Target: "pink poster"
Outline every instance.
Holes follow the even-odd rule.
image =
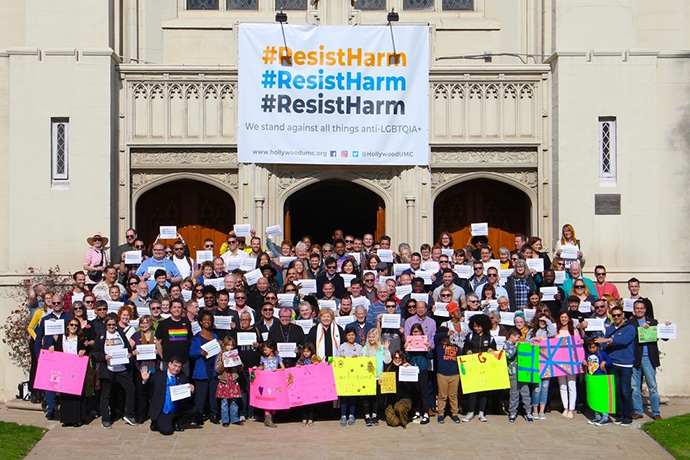
[[[320,363],[311,365],[290,368],[286,370],[287,385],[290,405],[293,407],[313,404],[336,400],[337,396],[335,381],[333,371],[331,367],[328,363]]]
[[[545,378],[578,374],[583,372],[582,367],[582,363],[584,359],[584,350],[580,336],[576,335],[574,336],[560,337],[544,340],[538,342],[540,357],[540,378]]]
[[[75,395],[81,395],[84,383],[89,358],[61,352],[53,352],[46,350],[41,350],[40,353],[35,377],[34,386],[37,389],[45,390]]]
[[[259,409],[274,410],[289,409],[290,407],[288,392],[286,386],[286,370],[269,371],[257,370],[254,373],[255,377],[250,386],[250,405]]]

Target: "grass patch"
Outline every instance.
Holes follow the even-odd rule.
[[[0,422],[0,458],[4,460],[19,460],[25,457],[37,442],[43,437],[47,430],[33,426],[20,425],[13,423]]]
[[[648,423],[643,426],[643,430],[651,436],[677,459],[682,460],[690,460],[690,414],[683,415]]]

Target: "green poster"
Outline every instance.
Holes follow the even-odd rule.
[[[615,384],[614,375],[601,375],[586,375],[586,384],[587,402],[591,409],[597,412],[604,413],[616,413]]]
[[[536,383],[540,381],[539,374],[539,346],[521,342],[517,346],[518,353],[517,362],[517,376],[519,382]]]
[[[639,343],[657,342],[657,330],[658,330],[657,326],[651,326],[647,328],[642,327],[638,327],[638,337]]]

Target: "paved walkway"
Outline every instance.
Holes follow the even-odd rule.
[[[257,423],[250,423],[242,427],[206,424],[201,430],[190,429],[166,438],[150,431],[148,423],[139,427],[131,427],[118,420],[110,431],[102,429],[98,420],[79,428],[62,428],[59,423],[47,421],[41,412],[0,408],[0,420],[45,427],[51,429],[26,458],[46,460],[95,458],[99,460],[113,459],[148,460],[152,458],[189,459],[243,458],[254,460],[273,459],[316,459],[351,460],[358,457],[418,459],[467,456],[499,460],[576,459],[672,459],[669,454],[640,429],[648,417],[627,428],[618,426],[596,427],[587,424],[582,414],[569,422],[556,413],[547,414],[547,420],[529,424],[522,419],[513,424],[508,423],[507,417],[490,416],[488,423],[474,422],[457,425],[447,420],[442,426],[433,419],[429,425],[412,424],[406,429],[389,427],[384,424],[367,429],[360,419],[353,427],[340,427],[337,421],[316,422],[313,427],[304,427],[297,423],[281,424],[274,430]],[[690,398],[672,398],[669,404],[661,407],[665,418],[690,412]]]

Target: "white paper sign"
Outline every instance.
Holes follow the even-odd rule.
[[[442,248],[441,251],[442,255],[446,255],[449,259],[451,261],[454,254],[454,250],[449,248]]]
[[[344,287],[347,288],[351,286],[351,282],[356,276],[357,275],[349,274],[342,274],[341,272],[340,276],[343,278],[344,282]]]
[[[165,267],[163,266],[150,266],[147,268],[147,272],[153,277],[155,276],[156,271],[161,270],[167,273]]]
[[[200,251],[196,251],[196,261],[198,265],[200,265],[204,262],[206,261],[210,261],[212,262],[214,258],[213,251],[211,250],[198,250]]]
[[[127,265],[138,265],[142,263],[142,251],[138,250],[134,251],[126,251],[125,254],[125,258],[124,263]]]
[[[87,319],[90,321],[92,321],[94,320],[96,316],[95,314],[95,310],[89,309],[90,310],[86,310],[87,315]]]
[[[435,310],[434,313],[435,316],[444,317],[450,317],[450,315],[447,309],[447,307],[448,303],[440,302],[436,302],[434,305]]]
[[[525,315],[525,322],[529,324],[532,320],[536,314],[536,309],[524,309],[523,311]]]
[[[223,353],[223,359],[224,367],[228,368],[230,367],[234,367],[242,365],[241,359],[240,359],[238,350],[232,350],[227,352]]]
[[[111,359],[107,361],[110,366],[118,365],[122,364],[125,365],[129,363],[129,358],[127,357],[128,351],[126,348],[122,347],[113,348],[111,347],[106,347],[105,353],[111,356]]]
[[[236,236],[236,237],[240,238],[242,237],[247,238],[251,237],[251,225],[249,224],[234,224],[233,227],[234,232]]]
[[[139,319],[134,319],[129,321],[129,326],[130,326],[135,329],[138,328],[139,324]]]
[[[137,361],[150,360],[156,360],[156,344],[149,344],[147,345],[136,345],[136,349],[138,353],[136,357]]]
[[[399,276],[406,270],[410,269],[411,267],[409,263],[402,263],[398,264],[394,264],[393,267],[393,272],[395,277]]]
[[[429,295],[426,293],[411,293],[410,295],[411,299],[413,299],[416,301],[422,301],[427,302],[428,305]]]
[[[51,335],[63,335],[65,332],[65,323],[64,319],[57,319],[55,320],[49,320],[45,321],[44,326],[44,333],[46,336]]]
[[[381,262],[389,263],[393,263],[394,262],[393,255],[393,250],[387,249],[377,249],[377,254],[381,260]]]
[[[117,314],[119,310],[119,308],[123,306],[124,304],[123,302],[109,301],[107,301],[108,307],[108,313],[113,313]]]
[[[177,239],[177,227],[175,226],[160,226],[160,239]]]
[[[294,323],[300,327],[301,327],[305,335],[307,335],[310,331],[314,324],[313,320],[309,319],[305,320],[295,320]],[[336,321],[337,323],[337,319],[336,317]]]
[[[657,327],[657,337],[660,339],[677,339],[677,324],[673,324],[667,325],[659,323]]]
[[[201,327],[198,322],[199,321],[192,321],[190,326],[191,326],[192,335],[195,335],[201,332]],[[214,326],[215,324],[215,318],[214,320]]]
[[[294,304],[294,302],[295,294],[291,293],[279,293],[278,295],[277,293],[278,300],[281,307],[287,307],[292,308]]]
[[[233,317],[231,316],[214,316],[214,325],[215,329],[220,330],[231,330],[232,328],[232,321]]]
[[[514,321],[515,313],[513,312],[509,312],[501,311],[500,314],[500,324],[505,325],[514,326]]]
[[[337,316],[335,319],[336,324],[342,328],[344,329],[347,325],[356,321],[356,317],[353,315],[349,315],[345,316]]]
[[[483,265],[485,274],[486,272],[490,267],[494,267],[500,274],[501,268],[501,264],[500,259],[492,259],[488,262],[484,262]]]
[[[397,297],[401,299],[405,296],[409,294],[411,294],[413,288],[411,284],[406,284],[408,285],[404,285],[396,286],[395,292]]]
[[[258,281],[263,275],[260,269],[254,269],[254,270],[246,272],[245,275],[244,275],[248,285],[251,286],[255,285]]]
[[[299,292],[304,295],[316,293],[317,292],[316,283],[316,279],[299,279],[295,281],[295,285],[296,284],[300,287]]]
[[[351,252],[346,254],[348,257],[352,257],[357,263],[358,265],[361,264],[361,253],[359,252]]]
[[[335,300],[318,300],[318,305],[320,309],[328,308],[332,310],[332,311],[336,311],[337,308]]]
[[[361,305],[362,306],[367,307],[367,304],[368,300],[365,296],[361,296],[359,297],[352,297],[352,304],[353,312],[356,307]]]
[[[277,346],[280,358],[295,358],[296,356],[295,350],[296,346],[296,342],[279,342],[276,344]]]
[[[72,296],[72,303],[79,301],[83,301],[84,296],[84,292],[80,293],[74,293],[73,291]]]
[[[468,265],[456,265],[453,269],[460,279],[468,279],[472,276],[473,272],[472,266]]]
[[[433,261],[428,261],[423,263],[422,265],[422,269],[426,271],[430,271],[434,273],[436,273],[441,270],[440,269],[440,265],[438,262],[431,260]]]
[[[224,278],[212,278],[210,279],[204,279],[204,283],[202,283],[206,286],[212,286],[218,291],[224,289]]]
[[[189,302],[187,301],[191,300],[193,292],[190,290],[181,290],[181,296],[185,302]]]
[[[207,352],[207,358],[212,357],[218,355],[221,351],[221,347],[218,341],[214,339],[209,341],[202,345],[201,344],[201,349]]]
[[[548,301],[553,301],[555,300],[555,296],[558,292],[558,288],[555,286],[544,286],[540,288],[540,292],[542,293],[542,298],[541,300],[545,302]]]
[[[416,366],[399,366],[399,382],[417,382],[419,374],[419,368]]]
[[[577,246],[571,245],[563,245],[561,248],[561,253],[560,257],[567,260],[574,260],[578,259],[578,252],[579,250]]]
[[[584,330],[588,332],[595,331],[605,332],[605,321],[604,319],[596,318],[588,318],[587,320],[586,318],[587,326]]]
[[[471,311],[467,310],[469,311],[465,311],[464,316],[466,324],[467,323],[469,323],[470,319],[475,315],[483,314],[483,312],[481,311]]]
[[[146,305],[142,307],[140,306],[136,307],[137,315],[140,317],[147,315],[151,315],[150,310],[148,305]]]
[[[383,329],[399,329],[401,326],[401,314],[382,314],[381,327]]]
[[[431,285],[432,283],[431,276],[435,273],[430,271],[424,271],[420,270],[416,272],[415,271],[415,276],[423,279],[425,285]]]
[[[526,262],[529,269],[534,269],[536,272],[541,273],[544,271],[544,259],[543,259],[539,257],[538,258],[534,258],[526,259]]]
[[[247,257],[240,260],[240,265],[239,267],[242,271],[247,272],[251,271],[259,268],[256,268],[256,259],[249,257]]]
[[[270,226],[266,227],[266,233],[267,233],[269,237],[279,237],[283,235],[282,230],[280,225],[272,225],[274,226]]]
[[[634,303],[639,299],[624,298],[623,301],[623,310],[626,312],[633,312],[634,310]]]
[[[484,222],[482,223],[472,223],[471,226],[471,235],[474,236],[488,236],[489,232],[488,222]]]
[[[285,267],[286,267],[293,261],[297,259],[297,257],[291,256],[281,256],[279,259],[281,264]]]
[[[257,342],[257,338],[256,333],[252,332],[237,332],[237,346],[244,346],[251,345],[255,342]]]
[[[587,301],[581,301],[579,305],[579,311],[582,313],[588,314],[591,313],[591,302]]]
[[[191,397],[191,388],[190,384],[181,384],[183,385],[170,386],[169,388],[171,399],[172,401],[176,401],[184,399]]]
[[[555,279],[554,283],[557,285],[562,285],[565,281],[566,277],[566,273],[563,269],[563,271],[555,271]]]
[[[506,342],[506,337],[499,335],[497,335],[493,337],[495,342],[496,342],[497,350],[499,351],[504,349],[504,346]]]

